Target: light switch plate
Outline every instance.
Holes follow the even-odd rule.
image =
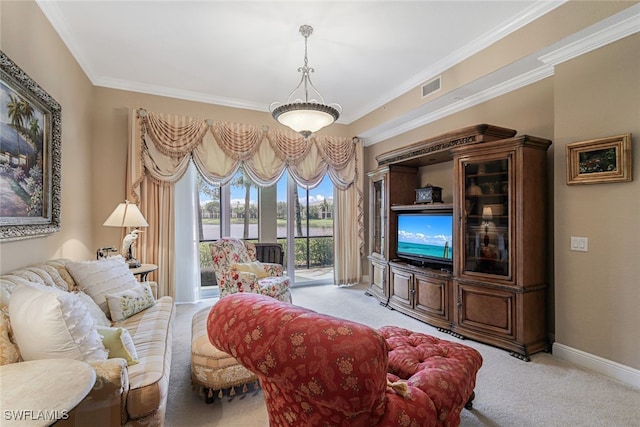
[[[582,251],[587,252],[588,250],[588,238],[584,237],[573,237],[572,235],[571,240],[571,247],[570,249],[574,251]]]

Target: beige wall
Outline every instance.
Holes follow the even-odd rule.
[[[55,257],[78,259],[95,257],[95,250],[92,237],[94,226],[91,199],[94,189],[92,185],[91,138],[93,86],[34,2],[16,2],[0,1],[0,49],[62,106],[62,173],[61,184],[62,192],[61,231],[50,236],[10,242],[0,243],[0,274],[21,267]]]
[[[555,228],[556,342],[635,368],[640,370],[640,342],[637,338],[640,322],[640,144],[640,33],[560,65],[556,68],[555,125]],[[632,132],[634,178],[633,182],[572,186],[566,186],[565,147],[567,143],[617,135]],[[570,236],[589,237],[589,252],[569,251]]]
[[[640,319],[640,266],[637,255],[640,251],[640,227],[636,224],[640,214],[640,183],[638,177],[631,183],[568,187],[565,183],[564,146],[570,142],[628,132],[634,133],[634,168],[638,170],[640,123],[640,89],[638,80],[640,36],[635,35],[558,66],[555,76],[365,149],[365,172],[376,168],[375,156],[383,152],[464,126],[486,123],[517,129],[520,134],[529,134],[554,140],[549,152],[549,213],[554,222],[555,244],[549,248],[555,273],[550,279],[555,285],[555,303],[551,294],[551,331],[555,330],[557,342],[640,370],[640,343],[635,337]],[[143,107],[149,110],[190,116],[274,126],[269,114],[117,90],[93,87],[34,2],[0,2],[1,27],[0,40],[2,50],[20,66],[62,105],[63,130],[62,213],[62,231],[49,237],[0,244],[0,273],[53,257],[92,258],[98,246],[120,244],[120,233],[100,224],[124,197],[126,149],[129,137],[129,117],[134,108]],[[443,186],[445,198],[452,198],[449,163],[422,170],[422,181]],[[590,250],[587,254],[568,251],[570,235],[589,237]],[[626,2],[607,2],[588,5],[599,19]],[[364,120],[349,127],[338,125],[330,128],[332,134],[348,136],[362,130]],[[578,17],[586,22],[593,18],[586,12]],[[482,53],[469,61],[478,61]]]

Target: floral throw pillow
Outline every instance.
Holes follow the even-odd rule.
[[[4,309],[0,309],[0,365],[3,365],[19,361],[20,357],[19,349],[18,348],[11,338],[12,332],[8,314]]]
[[[126,319],[154,305],[155,301],[150,286],[146,281],[133,288],[112,294],[106,295],[106,299],[112,319],[115,322]]]

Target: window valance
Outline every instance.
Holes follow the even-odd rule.
[[[134,155],[130,164],[133,199],[139,198],[139,184],[145,175],[159,183],[175,183],[184,173],[191,158],[199,171],[209,182],[223,184],[229,181],[241,165],[256,184],[263,187],[275,185],[286,167],[299,185],[309,187],[317,186],[327,172],[337,189],[344,190],[358,180],[358,151],[362,149],[360,140],[322,135],[306,139],[293,132],[246,124],[224,122],[149,112],[139,108],[136,113],[137,136],[134,140]]]
[[[295,181],[302,186],[314,188],[327,173],[337,190],[335,201],[334,242],[335,261],[334,268],[335,284],[342,285],[358,283],[361,276],[361,260],[364,250],[362,175],[362,143],[359,139],[319,135],[305,139],[294,132],[247,124],[233,123],[168,114],[155,113],[139,108],[132,112],[132,136],[130,140],[127,173],[127,199],[138,203],[150,226],[139,240],[140,254],[146,261],[160,265],[157,273],[162,295],[175,295],[174,261],[175,233],[174,215],[175,183],[185,174],[191,159],[199,172],[210,182],[222,184],[229,182],[241,165],[255,183],[264,187],[276,184],[286,168]]]

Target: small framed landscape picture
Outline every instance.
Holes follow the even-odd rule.
[[[606,183],[632,181],[632,152],[631,133],[586,141],[570,143],[566,146],[567,180],[567,185]]]
[[[60,187],[61,173],[61,106],[0,50],[0,241],[14,240],[47,235],[60,230],[61,191]]]

